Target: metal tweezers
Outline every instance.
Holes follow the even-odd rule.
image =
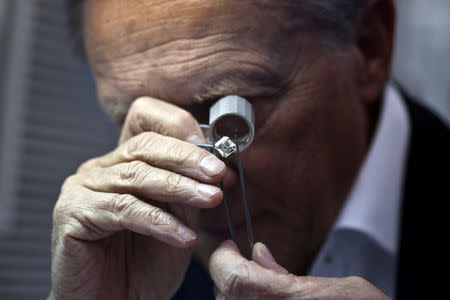
[[[236,145],[236,154],[238,170],[240,182],[241,195],[241,199],[243,204],[245,219],[247,233],[250,246],[250,254],[252,250],[254,245],[254,240],[251,221],[247,199],[245,184],[244,175],[237,136],[234,136],[234,141]],[[242,254],[242,248],[239,244],[237,238],[235,229],[227,199],[226,195],[224,191],[224,185],[222,180],[220,183],[220,187],[223,192],[223,202],[224,206],[230,234],[231,238],[241,251]],[[215,147],[216,140],[213,140],[212,145],[203,144],[198,146],[210,151],[212,151],[214,155],[219,156]]]

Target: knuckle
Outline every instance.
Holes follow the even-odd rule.
[[[128,111],[127,118],[133,120],[133,121],[138,120],[146,120],[146,118],[143,118],[143,112],[144,112],[148,109],[147,105],[148,99],[145,97],[140,97],[133,101]]]
[[[224,289],[223,291],[225,295],[230,296],[235,296],[240,294],[246,286],[246,282],[250,282],[250,275],[251,273],[248,266],[245,264],[240,264],[232,270],[225,279],[224,284]]]
[[[350,276],[343,279],[344,280],[344,284],[343,284],[347,290],[353,290],[361,292],[364,291],[364,294],[368,296],[368,298],[373,299],[388,299],[386,295],[385,295],[373,285],[370,282],[363,278],[358,276]]]
[[[112,210],[118,217],[121,224],[125,223],[127,219],[134,219],[143,218],[149,222],[152,227],[163,226],[171,225],[175,223],[172,219],[169,214],[157,207],[146,207],[146,204],[140,201],[132,196],[128,194],[121,194],[119,195],[115,195],[111,201]]]
[[[348,286],[351,287],[358,289],[363,288],[368,288],[372,286],[368,281],[361,277],[357,276],[348,276],[350,277],[346,277],[345,280],[346,281]]]
[[[129,112],[127,116],[128,120],[127,124],[129,132],[133,136],[143,132],[153,130],[152,125],[148,117],[145,113],[145,100],[142,98],[140,98],[134,102],[130,108]]]
[[[170,173],[163,177],[163,183],[165,187],[167,192],[170,194],[174,194],[178,193],[184,189],[182,188],[186,185],[185,182],[184,177],[176,173]]]
[[[57,201],[53,209],[52,215],[53,223],[53,227],[56,228],[57,226],[58,225],[63,223],[68,211],[66,205],[61,201]]]
[[[164,135],[170,135],[170,128],[174,126],[185,126],[188,122],[192,123],[193,118],[191,114],[184,110],[179,109],[170,111],[164,118],[165,119],[153,118],[148,114],[149,100],[147,97],[141,97],[134,101],[130,108],[127,118],[128,118],[128,129],[132,135],[136,135],[142,132],[150,131],[157,132]]]
[[[61,190],[61,194],[63,194],[69,191],[73,188],[73,186],[78,184],[79,181],[78,176],[78,175],[74,174],[75,175],[71,175],[65,179],[62,185]]]
[[[140,161],[132,161],[132,162],[117,166],[115,167],[117,168],[116,172],[118,175],[121,181],[128,182],[129,182],[134,185],[138,184],[138,185],[142,183],[144,180],[146,176],[147,171],[146,170],[146,164]]]
[[[366,281],[366,280],[361,277],[357,276],[350,276],[345,278],[347,281],[352,283],[356,285],[364,285]]]
[[[127,226],[124,224],[129,224],[133,218],[139,217],[139,215],[142,209],[142,205],[138,199],[133,196],[129,194],[117,194],[112,196],[109,201],[103,202],[103,208],[100,208],[111,212],[117,219],[118,224],[122,227],[126,228]]]
[[[177,127],[184,127],[184,126],[192,124],[194,119],[193,118],[193,117],[189,112],[185,110],[179,109],[172,114],[170,120],[169,118],[170,125]]]
[[[155,143],[156,137],[159,135],[153,132],[144,132],[139,134],[132,138],[128,144],[128,148],[127,150],[129,154],[133,157],[141,153],[146,150],[150,150]]]
[[[79,247],[79,243],[78,246],[74,238],[80,235],[79,233],[83,231],[80,225],[74,222],[72,223],[67,223],[60,226],[61,228],[53,229],[52,234],[52,247],[55,251],[55,248],[62,248],[71,249],[68,251],[73,251],[75,247]]]
[[[62,224],[66,223],[77,213],[83,209],[81,209],[84,195],[82,190],[75,188],[75,184],[77,184],[72,182],[77,182],[76,175],[72,175],[66,179],[64,183],[57,201],[56,202],[52,212],[53,224],[55,227]]]
[[[134,101],[133,102],[130,107],[129,113],[132,114],[138,113],[143,111],[145,107],[147,102],[147,98],[143,97],[139,97]]]
[[[173,220],[166,212],[159,208],[155,207],[154,207],[148,212],[146,217],[149,219],[152,226],[165,226],[174,224]]]
[[[90,159],[80,165],[77,170],[77,173],[82,173],[87,171],[91,169],[99,166],[98,160],[95,158],[91,158],[93,159]]]
[[[128,194],[115,194],[117,195],[113,195],[111,199],[106,202],[103,203],[103,208],[105,209],[110,208],[111,211],[116,214],[121,214],[125,212],[129,207],[133,205],[136,201],[133,196],[132,196]]]
[[[181,165],[185,163],[190,157],[194,157],[196,154],[197,150],[190,150],[187,146],[186,148],[186,144],[180,141],[181,142],[177,142],[170,146],[170,147],[167,154],[171,161],[176,165]]]

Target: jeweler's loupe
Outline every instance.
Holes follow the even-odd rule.
[[[254,137],[254,113],[251,104],[245,99],[239,96],[226,96],[217,101],[210,109],[209,121],[209,125],[201,125],[203,132],[208,144],[199,144],[199,146],[212,152],[215,150],[223,157],[227,157],[236,151],[236,142],[241,152],[245,150],[252,142]]]

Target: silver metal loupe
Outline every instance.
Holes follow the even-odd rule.
[[[241,152],[245,150],[252,142],[254,137],[254,113],[251,104],[245,99],[239,96],[225,96],[219,100],[210,108],[209,125],[201,125],[204,135],[209,144],[199,144],[199,146],[210,151],[217,150],[222,157],[227,157],[236,151],[231,143],[237,143]]]

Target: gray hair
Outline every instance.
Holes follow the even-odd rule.
[[[301,13],[305,18],[309,19],[311,30],[323,35],[325,42],[328,43],[341,46],[352,42],[354,38],[355,25],[357,24],[358,18],[367,1],[368,0],[314,0],[304,1],[292,0],[299,3]]]
[[[344,46],[350,43],[354,37],[354,29],[359,15],[367,0],[281,0],[286,1],[286,5],[291,6],[293,17],[302,18],[309,24],[308,29],[318,33],[324,37],[324,42],[329,45],[334,47]],[[69,25],[72,42],[75,50],[78,55],[84,57],[84,47],[82,29],[82,12],[83,0],[67,0],[69,16]]]

